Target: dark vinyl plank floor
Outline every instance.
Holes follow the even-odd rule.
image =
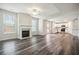
[[[35,36],[29,39],[22,39],[24,40],[17,39],[13,39],[4,41],[0,41],[0,55],[78,55],[79,53],[79,40],[77,36],[74,36],[68,33],[59,33],[57,34],[48,34],[44,36],[40,36],[39,34],[39,36]]]

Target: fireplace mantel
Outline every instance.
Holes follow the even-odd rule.
[[[18,38],[21,39],[31,38],[32,37],[31,30],[31,26],[27,25],[20,25],[19,27]],[[27,37],[22,37],[22,32],[24,31],[29,31],[29,36]]]

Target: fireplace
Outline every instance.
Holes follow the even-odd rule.
[[[30,35],[30,31],[28,30],[23,30],[22,33],[22,38],[29,37]]]
[[[31,26],[24,25],[20,25],[19,27],[18,34],[18,38],[21,39],[31,38],[32,37],[31,32]]]

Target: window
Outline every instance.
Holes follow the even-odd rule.
[[[15,23],[14,16],[10,15],[4,15],[4,21],[3,19],[4,29],[4,33],[11,33],[15,32]]]
[[[32,18],[32,31],[35,32],[37,31],[38,27],[38,20],[34,18],[33,20]]]

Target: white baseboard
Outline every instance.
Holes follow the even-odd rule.
[[[13,38],[11,39],[0,39],[0,41],[10,40],[14,39],[18,39],[17,38]]]

